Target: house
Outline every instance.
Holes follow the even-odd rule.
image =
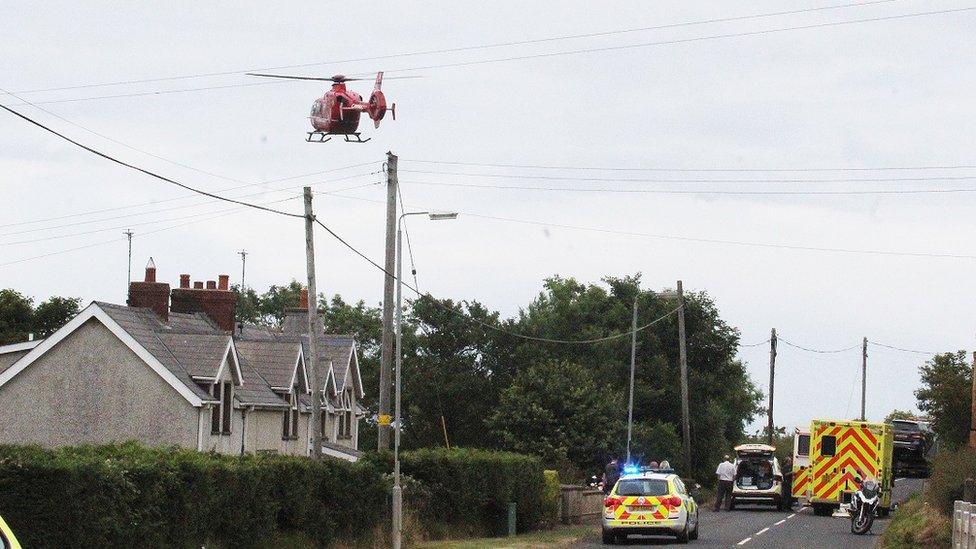
[[[178,289],[156,281],[156,266],[150,261],[144,281],[130,283],[128,305],[93,302],[47,339],[0,347],[0,443],[35,444],[52,447],[90,443],[96,444],[134,440],[153,446],[177,446],[227,454],[267,452],[308,456],[311,446],[311,398],[319,398],[322,408],[324,453],[341,459],[358,460],[358,424],[365,412],[359,404],[364,396],[355,338],[315,332],[318,354],[314,369],[317,386],[312,388],[308,332],[296,319],[307,316],[307,295],[298,308],[288,310],[282,329],[235,323],[235,294],[228,289],[228,276],[190,285],[190,275],[181,275]]]

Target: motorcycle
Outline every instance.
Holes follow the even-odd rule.
[[[867,479],[861,483],[859,490],[852,495],[849,511],[851,518],[851,531],[853,534],[862,535],[869,533],[871,529],[879,502],[880,493],[878,482],[872,479]]]

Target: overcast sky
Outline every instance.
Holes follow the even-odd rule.
[[[826,351],[860,345],[861,338],[924,352],[972,349],[976,260],[741,246],[728,241],[808,247],[974,256],[975,193],[832,195],[689,195],[591,190],[842,191],[976,188],[976,169],[797,172],[560,170],[422,163],[417,161],[618,168],[721,169],[859,168],[976,165],[972,92],[976,85],[976,10],[700,41],[687,39],[968,7],[967,2],[899,0],[838,9],[484,49],[349,62],[345,60],[664,25],[827,6],[833,2],[561,2],[224,3],[172,2],[164,10],[150,3],[5,1],[0,6],[0,88],[13,92],[208,73],[226,75],[18,94],[49,113],[2,95],[3,102],[91,146],[194,186],[260,203],[294,198],[274,206],[300,212],[300,186],[312,183],[317,191],[357,188],[315,198],[319,218],[373,258],[382,258],[384,213],[381,164],[388,149],[400,155],[402,193],[408,208],[462,211],[458,222],[412,221],[409,225],[421,287],[437,296],[478,300],[510,316],[539,293],[544,278],[556,274],[586,282],[641,272],[647,288],[673,287],[679,277],[689,291],[707,291],[746,344],[765,341],[772,326],[789,342]],[[240,249],[247,249],[247,283],[258,289],[304,277],[303,222],[211,201],[102,160],[6,113],[0,113],[0,283],[42,300],[53,294],[122,303],[125,294],[126,246],[121,231],[132,228],[134,277],[152,255],[162,280],[175,284],[181,272],[201,281],[226,272],[240,279]],[[274,72],[321,76],[389,71],[387,76],[421,74],[421,79],[387,80],[383,88],[398,111],[377,130],[362,124],[366,145],[305,143],[308,109],[327,83],[261,80],[241,74],[247,70],[307,64]],[[780,344],[776,424],[799,425],[814,417],[854,417],[859,411],[860,349],[823,355]],[[867,416],[879,419],[894,408],[912,408],[922,355],[871,347],[869,360]],[[377,304],[382,296],[382,275],[321,232],[316,235],[319,290]],[[661,42],[677,43],[411,71],[398,69]],[[741,349],[756,384],[768,385],[768,346]],[[547,191],[464,187],[429,183],[559,188]],[[329,170],[317,175],[231,190],[242,185]],[[370,81],[349,84],[367,95]]]

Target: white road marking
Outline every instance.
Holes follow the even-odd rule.
[[[779,525],[784,523],[787,519],[783,519],[775,523],[775,525]]]
[[[790,515],[787,518],[787,519],[792,518],[795,516],[796,516],[797,513],[794,513]]]
[[[752,539],[751,537],[748,537],[738,543],[737,545],[740,546],[744,545]]]
[[[756,533],[755,535],[757,536],[762,534],[768,531],[769,529],[769,527],[765,528],[764,528]]]

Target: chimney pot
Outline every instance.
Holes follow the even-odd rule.
[[[229,275],[218,275],[218,289],[225,291],[229,290]]]
[[[206,283],[206,289],[211,290],[215,290],[216,288],[216,281],[210,280],[209,279]]]
[[[300,299],[299,308],[307,310],[309,307],[309,297],[307,288],[302,288],[300,294]]]
[[[190,286],[190,275],[188,274],[181,274],[180,277],[180,288],[189,288]]]
[[[204,287],[204,283],[201,281],[195,281],[193,285],[193,288],[196,289],[203,289]]]

